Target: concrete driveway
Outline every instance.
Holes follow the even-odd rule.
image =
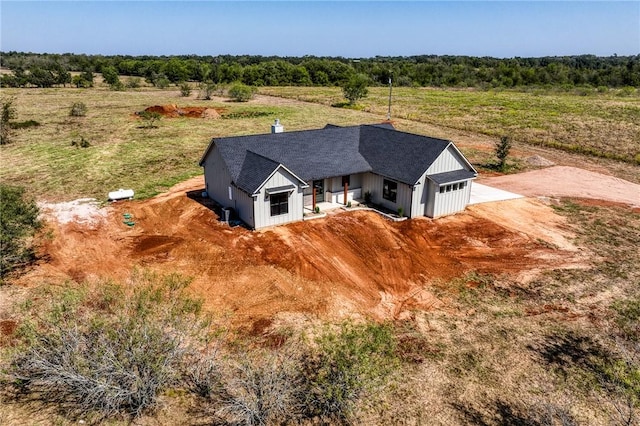
[[[470,200],[469,204],[477,204],[495,201],[500,201],[520,198],[524,198],[524,196],[503,190],[480,184],[476,182],[472,182]]]

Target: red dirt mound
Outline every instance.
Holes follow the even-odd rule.
[[[220,117],[220,112],[217,108],[186,106],[188,107],[178,107],[177,105],[169,104],[171,105],[151,106],[145,109],[145,112],[155,112],[160,114],[165,117],[172,118],[180,117],[199,118],[206,118],[215,119]]]
[[[574,255],[571,251],[552,247],[540,239],[546,234],[531,235],[509,228],[479,212],[472,211],[437,220],[423,218],[397,223],[391,222],[372,212],[356,211],[331,214],[325,219],[301,222],[260,232],[254,232],[221,223],[205,201],[185,193],[200,194],[204,181],[199,177],[178,185],[167,193],[146,201],[127,201],[108,207],[108,218],[97,226],[52,223],[56,236],[45,249],[49,260],[24,277],[23,281],[50,279],[91,279],[104,276],[125,279],[136,265],[166,273],[176,272],[193,277],[192,289],[204,298],[209,306],[220,312],[232,312],[236,322],[247,325],[282,312],[310,313],[331,317],[341,317],[359,314],[380,318],[399,318],[416,308],[425,309],[447,303],[435,296],[434,285],[445,286],[453,278],[463,276],[470,271],[493,273],[515,273],[564,264]],[[538,216],[546,207],[533,201],[533,215]],[[129,227],[122,222],[127,212],[136,225]]]

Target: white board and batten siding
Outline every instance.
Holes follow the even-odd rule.
[[[234,200],[229,198],[229,189],[232,180],[227,168],[218,150],[215,146],[205,160],[204,167],[206,190],[210,197],[226,208],[231,207],[235,209],[235,205]]]
[[[451,143],[437,158],[426,171],[426,174],[429,175],[460,170],[467,169],[467,165],[454,146]]]
[[[342,184],[342,175],[325,180],[328,182],[328,190],[331,194],[330,201],[334,203],[344,204],[344,187]],[[363,196],[362,186],[363,176],[362,172],[357,174],[351,174],[349,179],[350,183],[348,187],[347,197],[347,201],[352,201],[356,199],[361,199]]]
[[[427,204],[426,215],[435,218],[455,213],[465,209],[470,199],[471,181],[466,181],[458,183],[458,186],[463,185],[463,187],[452,191],[440,193],[440,186],[431,181],[428,181],[429,189],[433,196],[429,197],[429,201]]]
[[[303,218],[303,190],[300,186],[300,182],[292,175],[281,167],[269,178],[261,188],[259,193],[253,197],[254,213],[254,222],[253,227],[257,229],[269,226],[279,225],[296,221],[301,221]],[[295,188],[289,193],[288,200],[288,213],[271,217],[271,210],[270,199],[266,191],[270,188],[281,187],[294,184]]]
[[[407,215],[411,218],[419,217],[424,216],[426,211],[427,199],[429,195],[429,181],[426,177],[426,172],[420,178],[414,187],[412,197],[411,208],[411,212]]]
[[[435,218],[455,213],[465,209],[470,199],[470,181],[466,181],[461,189],[461,184],[457,185],[458,189],[441,193],[439,185],[426,178],[425,188],[427,191],[427,196],[422,198],[426,216]],[[451,143],[440,155],[427,170],[426,175],[430,175],[435,174],[460,170],[468,170],[468,165],[461,155]]]
[[[398,207],[402,207],[405,215],[409,215],[411,209],[411,203],[413,195],[413,191],[411,186],[395,180],[383,177],[383,176],[372,173],[368,173],[364,176],[363,183],[363,190],[365,194],[368,190],[371,194],[371,199],[373,203],[383,206],[393,211],[397,211]],[[395,203],[387,199],[383,198],[383,181],[386,179],[397,183],[397,190],[396,201]]]
[[[252,227],[254,226],[253,219],[253,198],[233,185],[230,174],[217,148],[215,146],[205,160],[204,166],[206,190],[209,196],[224,208],[232,208],[240,219]]]

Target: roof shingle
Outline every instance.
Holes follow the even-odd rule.
[[[279,164],[283,165],[298,177],[307,182],[320,179],[366,172],[373,172],[410,185],[415,184],[423,173],[449,145],[450,141],[422,136],[398,131],[387,123],[382,125],[366,125],[343,127],[329,125],[322,129],[222,138],[214,139],[205,153],[201,165],[212,146],[217,146],[236,185],[248,193],[254,193]]]

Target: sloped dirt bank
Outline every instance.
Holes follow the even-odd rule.
[[[193,277],[192,290],[205,298],[207,305],[219,312],[229,312],[237,323],[250,324],[282,312],[297,312],[335,318],[353,315],[364,315],[376,318],[399,318],[416,308],[426,309],[446,304],[434,289],[470,272],[498,274],[518,274],[538,268],[566,265],[579,259],[563,228],[563,220],[541,202],[521,200],[507,208],[521,212],[513,221],[530,223],[545,222],[544,214],[552,219],[543,227],[510,225],[501,214],[493,218],[490,209],[473,207],[464,213],[436,220],[423,218],[397,223],[390,222],[372,212],[338,212],[320,220],[297,223],[255,233],[240,227],[231,228],[219,221],[217,215],[196,196],[204,185],[201,176],[175,186],[171,191],[149,200],[120,202],[107,207],[107,218],[88,227],[85,223],[49,221],[54,235],[43,249],[48,259],[20,280],[23,285],[44,280],[81,280],[103,277],[125,279],[136,266],[167,273],[176,272]]]

